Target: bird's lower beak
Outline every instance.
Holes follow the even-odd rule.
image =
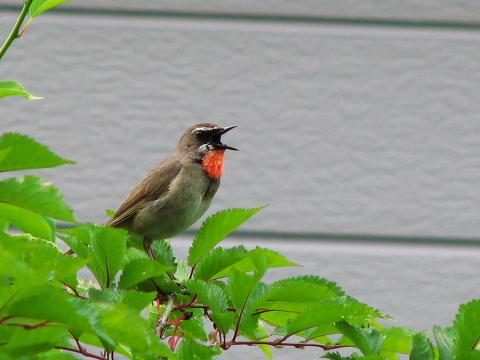
[[[239,149],[229,146],[225,144],[219,143],[221,144],[216,144],[216,147],[220,149],[226,149],[238,151]],[[232,126],[224,128],[217,133],[220,135],[222,135],[233,129],[237,127],[238,126]]]

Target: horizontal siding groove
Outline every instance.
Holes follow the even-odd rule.
[[[433,236],[412,236],[390,235],[366,234],[315,232],[297,232],[279,231],[257,230],[238,230],[231,235],[237,238],[250,240],[253,242],[259,240],[270,240],[287,241],[296,240],[322,242],[357,243],[361,242],[366,243],[420,245],[449,246],[468,247],[480,247],[480,238],[445,237]],[[181,235],[189,236],[193,236],[198,232],[199,228],[194,228],[186,231]],[[65,229],[73,227],[70,223],[60,223],[56,225],[60,229]]]
[[[468,22],[462,22],[443,20],[422,20],[366,18],[330,17],[299,15],[267,14],[214,12],[200,12],[153,10],[133,9],[115,9],[90,7],[86,8],[64,7],[59,7],[49,12],[59,14],[110,17],[140,17],[155,18],[188,19],[216,21],[255,22],[291,24],[330,25],[337,25],[367,27],[395,27],[429,29],[474,30],[480,30],[480,21]],[[0,6],[0,12],[18,12],[21,7],[8,4],[4,4]]]

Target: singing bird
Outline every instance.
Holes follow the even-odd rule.
[[[209,207],[218,188],[224,169],[224,158],[226,149],[239,150],[221,142],[221,136],[237,126],[232,126],[224,128],[210,123],[200,123],[189,128],[181,137],[174,152],[158,165],[154,167],[132,192],[128,196],[108,224],[115,227],[125,228],[144,237],[144,248],[152,256],[150,247],[153,240],[170,238],[185,230],[198,220]]]

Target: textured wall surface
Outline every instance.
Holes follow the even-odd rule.
[[[69,2],[63,7],[75,9],[90,8],[114,10],[152,11],[175,11],[193,13],[219,13],[237,15],[247,14],[260,15],[316,17],[339,19],[345,18],[352,19],[373,19],[428,22],[442,22],[479,23],[480,2],[476,0],[371,0],[277,0],[179,0],[82,0]],[[17,5],[19,0],[2,0],[3,3]]]
[[[145,172],[175,146],[176,140],[188,125],[206,120],[225,125],[240,125],[224,139],[242,151],[228,154],[226,174],[212,209],[239,206],[251,207],[266,203],[272,205],[243,228],[249,231],[302,233],[363,235],[450,238],[452,244],[459,239],[473,239],[470,246],[389,245],[369,242],[276,242],[272,244],[306,266],[287,273],[317,273],[339,281],[347,290],[397,317],[401,323],[423,330],[434,323],[445,324],[451,320],[459,303],[478,295],[478,248],[473,245],[480,232],[480,71],[480,29],[471,24],[480,21],[478,1],[381,2],[373,1],[345,1],[346,7],[332,1],[269,2],[197,1],[138,1],[138,8],[175,11],[269,14],[391,20],[395,26],[323,22],[238,19],[129,13],[127,2],[73,2],[68,11],[47,15],[35,22],[31,31],[12,48],[1,68],[0,78],[16,78],[44,100],[32,102],[11,98],[0,106],[0,130],[25,132],[50,145],[57,152],[78,161],[79,165],[41,172],[60,186],[82,220],[103,221],[105,208],[116,208]],[[0,33],[4,36],[16,18],[14,13],[0,5]],[[406,26],[396,20],[440,22],[439,26]],[[108,13],[88,12],[90,5],[123,11]],[[454,21],[460,26],[453,28],[446,23]]]
[[[208,120],[227,125],[240,125],[227,138],[241,152],[229,154],[226,174],[215,207],[250,206],[267,203],[272,205],[267,213],[250,224],[251,228],[263,230],[453,236],[476,236],[480,230],[479,211],[480,145],[480,74],[477,70],[480,51],[480,38],[476,31],[446,31],[410,29],[374,29],[359,27],[282,25],[180,20],[122,18],[58,15],[38,20],[32,32],[14,47],[2,69],[3,73],[20,80],[47,99],[32,104],[18,99],[7,102],[0,111],[3,130],[33,133],[82,165],[55,170],[53,178],[64,190],[82,219],[101,220],[106,208],[115,208],[149,168],[169,152],[184,129],[195,122]]]

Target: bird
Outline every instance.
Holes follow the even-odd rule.
[[[199,123],[188,128],[181,137],[174,151],[148,173],[143,179],[130,193],[107,224],[113,227],[123,228],[143,237],[143,246],[150,257],[154,257],[151,247],[154,240],[170,238],[186,230],[200,218],[209,207],[219,187],[224,170],[225,150],[239,150],[222,143],[220,137],[237,126],[222,127],[211,123]]]

